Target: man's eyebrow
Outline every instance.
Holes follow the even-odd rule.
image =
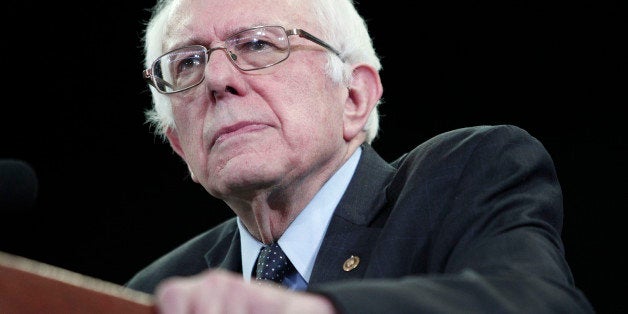
[[[256,27],[282,25],[279,23],[266,23],[258,22],[245,25],[233,26],[229,26],[220,31],[221,35],[219,39],[215,39],[209,40],[200,36],[195,35],[185,36],[185,38],[181,38],[184,36],[176,36],[179,37],[175,40],[172,40],[167,47],[166,51],[168,51],[183,47],[194,45],[202,45],[208,48],[212,42],[218,41],[222,41],[228,37],[245,30],[251,29]]]
[[[173,34],[168,34],[164,41],[164,51],[169,51],[183,47],[194,45],[204,42],[198,38],[200,37],[187,35],[188,36],[173,36]]]
[[[223,30],[224,37],[223,39],[230,36],[242,31],[259,27],[266,26],[278,26],[282,24],[280,23],[276,23],[254,22],[256,23],[251,23],[246,25],[242,25],[227,27]]]

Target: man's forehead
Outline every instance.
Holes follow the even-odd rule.
[[[240,30],[262,25],[279,25],[287,28],[302,27],[311,15],[304,7],[308,4],[301,0],[239,0],[235,1],[213,0],[173,0],[176,2],[169,16],[164,45],[167,50],[189,44],[208,44],[214,41],[221,41],[227,36]]]
[[[312,15],[309,0],[236,0],[232,1],[216,0],[173,0],[174,4],[170,20],[175,19],[179,20],[183,17],[188,16],[195,16],[197,20],[202,20],[208,17],[215,21],[232,20],[246,21],[253,19],[268,19],[273,18],[286,20],[289,17],[295,17],[294,20],[305,20]]]

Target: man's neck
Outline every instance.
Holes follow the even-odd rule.
[[[244,225],[253,237],[266,244],[275,242],[285,231],[321,188],[351,156],[360,145],[348,145],[346,152],[338,158],[322,167],[318,173],[312,173],[300,180],[292,181],[290,185],[278,186],[260,191],[246,201],[225,201],[239,217]]]

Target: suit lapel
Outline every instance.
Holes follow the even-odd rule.
[[[229,270],[235,272],[242,273],[242,267],[241,248],[240,237],[237,226],[234,219],[229,231],[225,231],[216,241],[214,245],[205,253],[205,259],[209,268],[219,268]]]
[[[347,189],[335,211],[316,259],[309,283],[311,285],[322,282],[329,281],[363,278],[368,265],[375,240],[378,236],[381,228],[378,224],[379,219],[386,215],[386,187],[396,170],[386,162],[367,144],[362,145],[363,152],[355,173]]]

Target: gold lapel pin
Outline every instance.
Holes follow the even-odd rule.
[[[352,255],[344,262],[343,266],[343,270],[347,272],[348,272],[354,269],[358,266],[360,262],[360,258],[357,256]]]

